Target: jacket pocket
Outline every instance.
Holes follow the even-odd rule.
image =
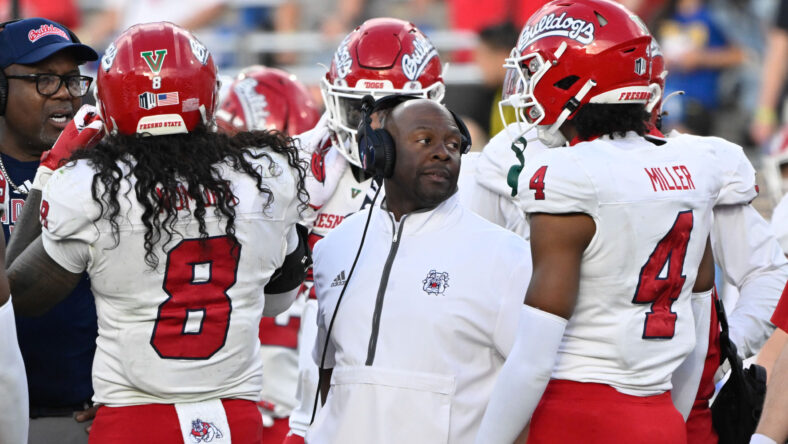
[[[335,368],[327,401],[307,435],[307,442],[311,444],[334,443],[371,443],[386,444],[403,443],[416,444],[421,443],[430,444],[449,443],[451,400],[455,390],[455,376],[364,366]]]

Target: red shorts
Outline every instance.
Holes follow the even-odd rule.
[[[788,332],[788,283],[786,285],[774,313],[771,318],[771,322],[778,327],[784,331]]]
[[[608,385],[561,380],[551,380],[546,389],[532,417],[527,444],[570,442],[581,442],[587,444],[604,444],[629,442],[643,444],[687,444],[684,420],[680,413],[675,409],[669,392],[654,396],[640,397],[623,394]]]
[[[278,418],[274,419],[274,422],[271,427],[264,427],[262,443],[265,444],[282,444],[290,429],[289,424],[289,417],[284,418]]]
[[[137,406],[115,407],[102,406],[98,410],[89,435],[89,444],[164,444],[183,443],[183,438],[174,404],[146,404]],[[252,444],[259,444],[262,440],[263,429],[261,416],[255,403],[247,400],[231,399],[222,399],[233,443]]]
[[[688,442],[694,444],[718,444],[718,437],[713,427],[711,411],[707,400],[696,400],[693,406],[686,423],[687,437]]]
[[[292,433],[288,434],[282,444],[305,444],[305,439],[299,435]]]
[[[715,391],[714,377],[716,370],[719,366],[721,353],[719,340],[720,332],[720,326],[714,301],[718,298],[715,287],[712,298],[712,304],[708,351],[697,395],[686,423],[687,437],[688,442],[694,444],[718,444],[718,437],[713,427],[709,402]]]

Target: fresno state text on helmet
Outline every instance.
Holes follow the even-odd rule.
[[[157,122],[146,123],[139,124],[139,130],[146,130],[155,128],[178,127],[182,126],[183,122],[175,120],[171,121]]]

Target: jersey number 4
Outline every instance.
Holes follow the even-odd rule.
[[[536,171],[532,177],[529,182],[529,189],[533,190],[535,191],[534,200],[544,200],[545,198],[544,187],[545,189],[545,177],[548,166],[542,166]]]
[[[639,281],[632,302],[636,304],[651,304],[651,310],[646,315],[642,337],[646,339],[669,339],[674,336],[677,314],[671,311],[671,307],[674,301],[678,299],[686,279],[682,272],[693,223],[693,214],[691,210],[679,213],[671,229],[658,243],[640,272]]]
[[[188,239],[181,242],[168,253],[163,289],[170,296],[160,305],[150,344],[162,358],[179,359],[208,359],[225,345],[232,308],[227,291],[235,283],[241,246],[226,236],[203,239]]]

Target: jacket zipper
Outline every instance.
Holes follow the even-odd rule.
[[[403,230],[405,220],[408,216],[406,213],[402,218],[395,236],[392,241],[390,249],[383,271],[377,295],[375,307],[372,320],[372,328],[369,342],[367,359],[364,365],[371,366],[375,357],[376,347],[379,330],[380,319],[384,297],[391,270],[399,245]]]

